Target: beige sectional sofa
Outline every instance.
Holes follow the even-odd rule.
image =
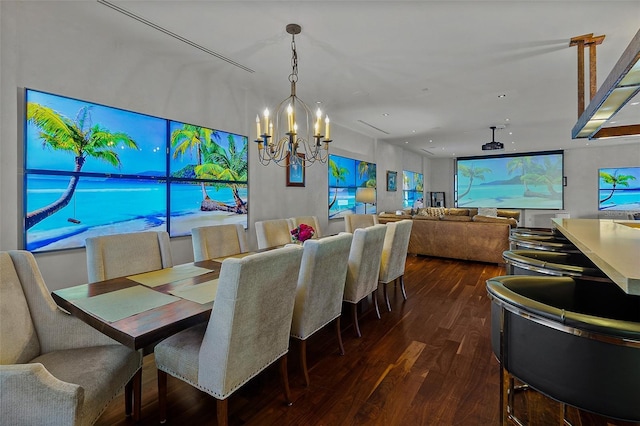
[[[390,213],[379,213],[379,223],[385,223],[405,219],[413,219],[413,225],[408,249],[408,253],[415,254],[485,262],[494,263],[504,263],[502,253],[509,248],[509,239],[510,229],[517,226],[519,211],[497,210],[496,216],[477,215],[477,209],[425,208],[416,212],[404,211],[400,214]]]

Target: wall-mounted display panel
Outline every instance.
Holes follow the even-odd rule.
[[[24,112],[25,119],[23,203],[24,217],[24,249],[36,252],[83,247],[86,237],[147,230],[168,230],[172,236],[189,234],[192,227],[221,223],[241,223],[247,226],[247,137],[155,117],[26,88]]]
[[[361,213],[365,213],[365,207],[367,214],[376,213],[376,207],[375,203],[367,204],[356,201],[357,188],[376,188],[376,164],[345,157],[330,154],[328,163],[329,183],[328,199],[329,213],[329,219],[333,219],[342,217],[347,214]]]
[[[403,208],[407,208],[420,207],[420,202],[424,208],[425,204],[423,198],[424,181],[423,176],[424,174],[410,171],[403,171]],[[422,200],[417,204],[415,203],[419,200]]]
[[[640,167],[624,167],[620,168],[603,168],[599,169],[598,200],[598,210],[635,211],[640,211]]]

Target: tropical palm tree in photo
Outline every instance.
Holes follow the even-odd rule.
[[[520,180],[524,183],[524,192],[529,191],[528,182],[524,178],[532,164],[532,157],[528,156],[524,157],[516,157],[510,160],[507,164],[507,170],[510,175],[517,170],[521,170]]]
[[[228,144],[228,150],[226,150],[212,139],[206,144],[202,146],[202,153],[204,162],[200,165],[196,166],[195,171],[197,178],[202,179],[213,179],[225,182],[216,182],[211,184],[214,188],[218,189],[222,187],[231,187],[235,206],[229,206],[221,202],[209,200],[202,203],[201,210],[217,210],[232,211],[238,214],[247,214],[247,204],[240,196],[238,191],[240,187],[246,187],[248,169],[246,136],[243,139],[242,147],[238,152],[234,136],[230,133],[227,138]]]
[[[635,176],[631,175],[617,175],[617,169],[613,175],[604,171],[600,171],[599,176],[605,183],[612,185],[611,191],[609,195],[605,198],[599,201],[600,204],[612,198],[617,187],[617,186],[621,186],[628,187],[630,180],[636,180]]]
[[[171,135],[171,146],[175,148],[172,155],[173,159],[185,156],[187,152],[193,153],[195,150],[196,167],[203,164],[203,158],[202,150],[204,145],[214,138],[219,139],[218,133],[214,130],[189,124],[183,124],[182,128],[174,130]],[[202,204],[204,204],[210,199],[207,193],[204,181],[201,185],[202,197],[203,197]]]
[[[43,147],[58,151],[65,151],[71,153],[74,157],[74,173],[71,177],[66,189],[56,201],[48,205],[26,214],[25,229],[28,229],[68,205],[72,198],[80,178],[78,174],[88,158],[94,158],[120,168],[121,164],[116,148],[123,147],[134,149],[139,149],[135,141],[128,135],[122,132],[112,132],[102,127],[98,124],[92,125],[91,121],[90,106],[83,106],[78,112],[74,121],[49,108],[30,101],[27,105],[27,122],[36,126],[40,131],[39,136],[42,141]]]
[[[329,158],[329,172],[334,179],[336,180],[336,184],[338,184],[342,181],[346,181],[346,178],[349,173],[348,169],[344,167],[339,167],[335,161]],[[330,210],[337,200],[338,188],[334,188],[335,190],[334,195],[332,200],[329,204],[329,208]]]
[[[525,191],[524,195],[527,197],[559,198],[563,195],[555,190],[554,185],[562,185],[562,159],[554,160],[548,156],[545,156],[542,163],[536,162],[532,162],[529,164],[527,173],[522,176],[522,182],[534,185],[541,185],[547,188],[548,194],[536,192],[529,190]]]
[[[366,180],[364,186],[367,187],[376,187],[376,165],[374,164],[363,161],[358,162],[358,174],[360,179],[366,176]]]
[[[458,164],[458,168],[462,176],[469,178],[469,182],[466,191],[458,196],[458,200],[464,197],[470,192],[474,179],[484,181],[485,179],[484,173],[490,173],[493,171],[489,168],[483,167],[474,167],[472,162],[471,166],[467,166],[463,164]]]

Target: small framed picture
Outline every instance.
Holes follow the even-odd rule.
[[[396,191],[397,189],[397,172],[395,171],[387,171],[387,191]]]
[[[297,160],[292,160],[289,153],[286,160],[286,186],[291,187],[305,187],[305,168],[303,165],[305,157],[303,153],[297,153]]]

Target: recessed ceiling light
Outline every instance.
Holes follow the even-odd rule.
[[[416,130],[412,130],[412,133],[416,133]]]
[[[500,94],[499,93],[498,98],[505,98],[506,96],[506,94]]]
[[[433,143],[433,140],[431,139],[428,141],[431,143]]]
[[[505,119],[506,123],[507,122],[511,120],[508,118]]]
[[[406,141],[405,140],[405,144],[408,144],[410,142]]]
[[[512,135],[513,133],[514,132],[509,132],[509,135]]]
[[[385,117],[389,116],[389,113],[384,113],[381,115]]]
[[[513,144],[515,144],[515,141],[510,142]]]

